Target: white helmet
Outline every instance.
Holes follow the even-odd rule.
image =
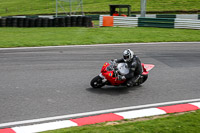
[[[129,49],[128,49],[124,51],[123,54],[123,58],[125,62],[129,62],[133,57],[134,56],[134,52]]]

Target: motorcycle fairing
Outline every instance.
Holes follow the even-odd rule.
[[[149,71],[155,67],[155,65],[151,64],[146,64],[142,63],[143,71],[142,75],[148,75]]]
[[[107,71],[107,69],[106,69],[110,64],[107,62],[106,61],[102,67],[101,72],[102,74],[112,85],[117,86],[125,82],[125,80],[121,80],[123,81],[116,79],[118,78],[113,76],[115,75],[113,71]]]
[[[102,73],[108,71],[106,69],[110,64],[107,62],[106,61],[102,67],[101,72]]]

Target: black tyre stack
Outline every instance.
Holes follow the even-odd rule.
[[[71,17],[65,17],[65,26],[67,27],[71,27]]]
[[[12,27],[17,27],[18,25],[18,18],[11,18],[13,19],[12,23]]]
[[[1,21],[1,27],[6,27],[6,18],[2,18]]]
[[[54,24],[54,27],[59,27],[59,18],[54,18],[54,22],[53,20]]]
[[[48,19],[48,27],[54,27],[54,23],[53,19]]]
[[[77,25],[77,17],[75,16],[71,16],[71,27],[76,27]]]
[[[18,27],[24,27],[24,18],[18,18]]]
[[[86,27],[92,27],[92,18],[88,16],[85,16],[83,19],[83,26]]]
[[[59,18],[59,27],[66,27],[65,22],[65,18],[63,17],[61,18]]]
[[[12,25],[12,18],[6,18],[6,27],[11,27]]]
[[[0,27],[92,27],[92,18],[87,16],[66,16],[68,17],[64,17],[48,18],[17,18],[13,17],[5,18],[0,18]]]
[[[83,27],[83,17],[82,16],[78,16],[77,19],[77,26],[79,27]]]
[[[30,27],[29,20],[30,19],[26,18],[24,20],[24,27]]]
[[[36,27],[42,27],[42,19],[40,18],[36,18],[35,28]]]
[[[49,18],[43,18],[42,21],[42,27],[48,27],[48,24],[49,20],[48,22]]]
[[[30,27],[36,27],[36,19],[34,18],[29,18],[29,21]]]

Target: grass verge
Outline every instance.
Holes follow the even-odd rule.
[[[0,48],[13,47],[22,47],[45,46],[69,45],[99,44],[116,43],[123,43],[146,42],[175,42],[200,41],[200,34],[199,30],[181,29],[156,28],[138,27],[125,28],[115,27],[93,28],[68,27],[70,28],[61,27],[63,28],[0,28]]]
[[[107,123],[103,123],[92,125],[88,125],[80,127],[73,127],[64,129],[42,132],[45,133],[77,133],[75,132],[82,133],[196,133],[200,131],[200,110],[196,110],[198,111],[182,114],[184,115],[170,114],[167,118],[164,114],[163,118],[154,119],[154,117],[147,118],[150,119],[145,121],[132,122],[132,120],[127,120],[116,122],[111,125]]]

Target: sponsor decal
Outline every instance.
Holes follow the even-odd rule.
[[[107,74],[112,77],[113,74],[111,73]]]

